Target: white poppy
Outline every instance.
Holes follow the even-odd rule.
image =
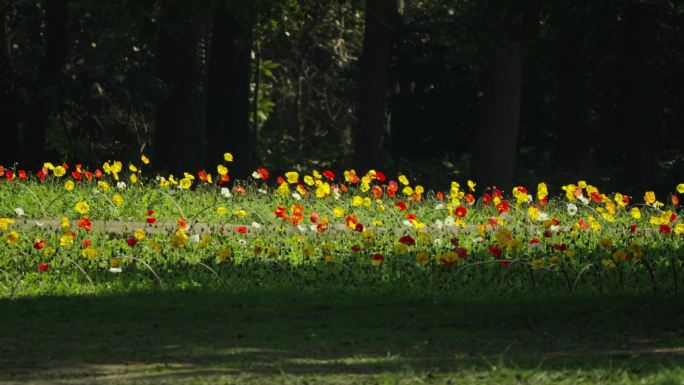
[[[18,217],[24,216],[25,214],[24,210],[20,207],[18,207],[14,209],[14,211]]]
[[[121,181],[119,181],[118,183],[117,181],[116,187],[121,190],[125,189],[127,187],[125,182]]]
[[[116,267],[111,267],[110,269],[109,267],[109,272],[114,273],[120,273],[122,272],[122,268]]]
[[[578,209],[578,208],[575,204],[571,203],[567,204],[567,211],[569,215],[573,216],[577,213]]]
[[[231,196],[231,194],[229,188],[223,187],[220,192],[222,196],[227,197],[225,198],[230,198]]]

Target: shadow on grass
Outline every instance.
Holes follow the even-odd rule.
[[[679,368],[684,367],[684,301],[674,297],[585,297],[517,300],[505,299],[480,300],[425,298],[407,295],[342,293],[337,291],[253,290],[236,293],[222,293],[210,291],[178,291],[87,297],[42,297],[0,301],[0,380],[26,381],[49,378],[67,379],[114,375],[123,368],[128,372],[137,368],[151,376],[199,376],[234,373],[264,375],[287,373],[310,375],[373,375],[387,372],[446,373],[489,367],[501,363],[525,370],[542,367],[548,370],[588,370],[618,367],[637,372],[657,371],[664,366]]]

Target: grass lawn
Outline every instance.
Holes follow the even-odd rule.
[[[248,289],[239,292],[193,291],[160,291],[91,296],[36,297],[0,300],[0,384],[441,384],[684,384],[684,301],[676,297],[639,297],[581,296],[532,299],[490,298],[439,298],[380,290],[373,292],[294,288],[290,290]]]

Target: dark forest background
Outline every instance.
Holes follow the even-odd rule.
[[[232,177],[244,177],[260,166],[277,172],[294,167],[354,167],[361,173],[372,167],[388,173],[404,172],[432,187],[443,187],[452,179],[474,178],[480,186],[526,184],[543,180],[553,184],[586,179],[601,188],[630,192],[650,188],[670,189],[684,177],[684,2],[652,0],[528,0],[522,1],[358,0],[131,0],[109,1],[77,0],[0,0],[0,164],[37,170],[44,161],[67,161],[95,165],[109,159],[137,159],[141,152],[149,154],[158,171],[213,169],[226,150],[236,155]]]

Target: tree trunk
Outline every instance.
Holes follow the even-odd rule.
[[[7,22],[8,12],[8,6],[3,2],[0,6],[0,125],[3,131],[3,144],[0,150],[0,165],[10,166],[19,161],[20,154],[19,137],[19,114],[20,100],[17,95],[16,72],[12,58],[10,49],[9,34]]]
[[[364,39],[361,60],[361,81],[359,107],[359,119],[354,134],[354,146],[355,150],[354,163],[358,172],[364,172],[367,168],[379,167],[383,158],[383,145],[385,126],[385,106],[392,33],[398,17],[397,0],[366,0],[366,9]]]
[[[37,85],[30,103],[30,111],[26,135],[26,148],[24,162],[31,169],[38,167],[46,160],[46,133],[50,117],[59,99],[59,86],[60,76],[66,63],[68,48],[67,32],[68,10],[68,0],[47,0],[45,4],[45,33],[46,43],[45,54],[39,66],[39,73],[37,77]]]
[[[209,66],[206,113],[207,119],[208,160],[212,166],[223,160],[223,153],[232,152],[235,158],[234,167],[229,170],[232,177],[246,178],[256,167],[256,157],[253,140],[249,125],[250,103],[251,50],[253,36],[254,18],[249,6],[227,5],[225,1],[221,1],[215,7],[213,17],[213,26]]]
[[[154,160],[158,167],[176,173],[184,171],[195,172],[204,165],[204,155],[206,150],[205,129],[205,81],[206,75],[205,66],[206,62],[205,47],[206,31],[204,27],[207,23],[203,7],[179,0],[164,0],[162,4],[158,43],[157,66],[159,76],[166,86],[166,93],[157,106],[156,123],[154,138]]]
[[[652,183],[655,174],[658,157],[657,147],[661,138],[661,127],[658,98],[658,78],[652,58],[658,55],[657,36],[659,30],[657,14],[660,3],[628,2],[626,11],[622,19],[618,52],[619,63],[618,74],[618,107],[616,123],[613,129],[613,137],[618,143],[622,140],[622,146],[618,145],[621,156],[625,156],[624,169],[627,183],[631,182],[633,191],[641,191]]]
[[[485,55],[487,62],[484,72],[484,94],[481,106],[479,127],[476,133],[473,150],[472,169],[473,175],[479,185],[483,187],[495,186],[499,188],[509,189],[513,184],[513,178],[517,153],[517,144],[521,95],[521,41],[510,41],[501,45],[492,42],[486,49]]]
[[[588,177],[586,173],[590,171],[587,167],[590,161],[589,157],[590,139],[584,109],[585,60],[584,55],[584,31],[583,26],[585,13],[575,8],[584,6],[573,1],[558,17],[560,23],[565,24],[560,33],[557,61],[557,75],[558,81],[556,111],[556,123],[558,143],[557,161],[568,180],[577,180]],[[567,19],[569,15],[574,16],[571,23]]]

